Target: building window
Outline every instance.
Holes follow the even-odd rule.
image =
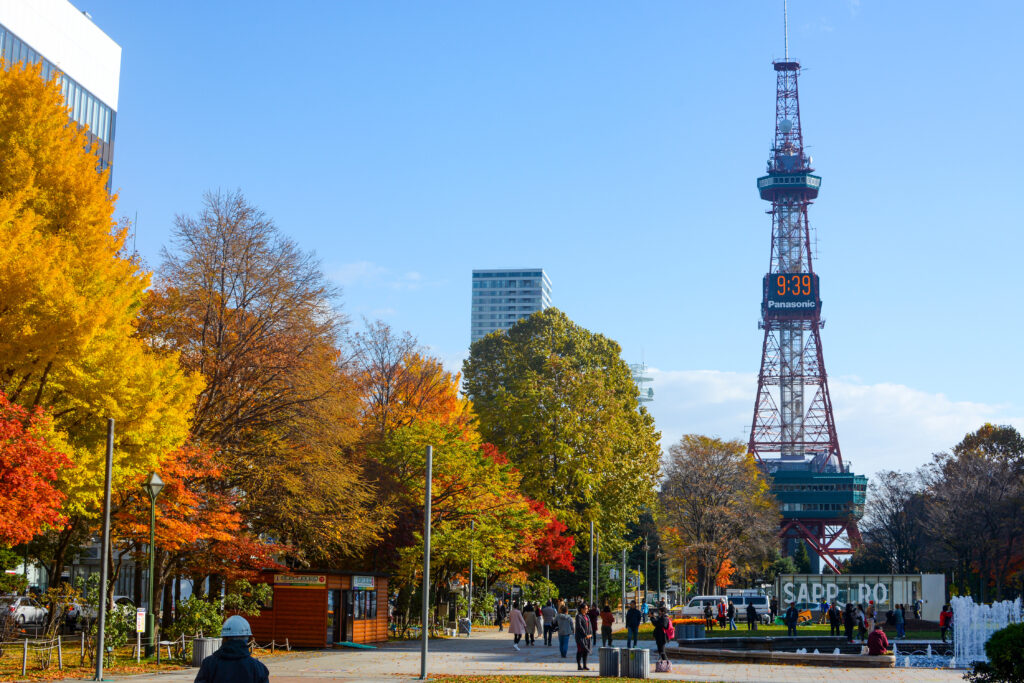
[[[376,619],[377,613],[377,591],[359,591],[355,592],[354,601],[353,619]]]

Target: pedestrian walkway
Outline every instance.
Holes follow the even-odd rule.
[[[557,643],[549,648],[541,643],[515,651],[511,646],[512,638],[505,632],[476,629],[472,637],[431,641],[427,675],[529,675],[534,674],[597,677],[597,652],[591,658],[590,672],[577,672],[574,658],[575,645],[571,643],[568,659],[560,658]],[[315,651],[285,659],[266,659],[273,683],[290,683],[311,679],[322,681],[406,681],[420,673],[420,641],[402,641],[387,644],[376,650],[345,650]],[[652,674],[653,679],[706,681],[777,682],[797,683],[826,680],[831,682],[856,681],[962,681],[963,671],[924,669],[842,669],[832,668],[673,661],[674,671],[670,674]],[[165,674],[118,678],[135,683],[189,683],[194,680],[197,669]],[[654,648],[653,642],[641,642],[642,646]],[[615,645],[625,644],[620,639]]]

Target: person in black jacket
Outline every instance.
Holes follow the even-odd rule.
[[[235,615],[226,620],[222,628],[223,643],[220,649],[203,660],[199,671],[195,679],[195,683],[269,683],[269,671],[263,663],[251,656],[248,647],[248,641],[252,634],[250,626],[245,618]]]
[[[787,636],[796,636],[797,634],[798,612],[794,604],[790,602],[784,617],[787,628]]]
[[[638,646],[638,634],[639,628],[642,622],[642,615],[639,609],[637,609],[635,600],[632,600],[625,617],[625,623],[627,631],[627,648]]]
[[[591,620],[588,614],[588,606],[584,602],[579,608],[575,618],[574,631],[577,649],[576,659],[577,659],[578,670],[589,670],[587,666],[587,657],[591,650],[593,643],[593,629]]]
[[[843,622],[846,638],[849,643],[853,643],[853,632],[855,624],[854,604],[848,602],[843,613]]]
[[[748,602],[746,610],[747,626],[747,630],[752,630],[756,631],[758,626],[758,618],[757,610],[753,602]]]
[[[507,615],[507,611],[503,601],[499,599],[495,609],[495,623],[499,628],[499,632],[503,630],[503,623]]]
[[[843,619],[842,614],[838,607],[837,603],[833,601],[828,609],[827,614],[830,626],[830,636],[837,636],[841,635],[841,628],[843,624]]]
[[[668,639],[667,632],[670,623],[667,614],[667,609],[664,607],[660,607],[651,619],[654,629],[654,636],[660,660],[668,660],[665,650],[665,646]]]

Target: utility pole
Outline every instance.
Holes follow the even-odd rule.
[[[426,453],[424,524],[424,551],[422,597],[422,632],[420,680],[426,680],[427,672],[429,595],[430,587],[431,516],[432,462],[432,446],[426,446]]]
[[[97,652],[95,674],[95,681],[103,681],[105,647],[104,649],[107,602],[108,567],[109,563],[111,490],[114,432],[115,420],[109,417],[107,428],[107,436],[104,493],[101,558],[101,574],[99,600]]]
[[[589,569],[590,573],[589,588],[589,596],[588,605],[593,605],[594,597],[594,524],[592,520],[590,523],[590,550]]]
[[[622,549],[622,577],[621,588],[622,594],[621,607],[623,624],[625,621],[625,617],[627,608],[626,605],[626,573],[627,569],[626,564],[626,550]]]
[[[469,573],[469,596],[467,612],[470,625],[470,634],[472,630],[473,604],[473,589],[474,567],[475,535],[475,520],[471,520],[471,543],[472,543]]]

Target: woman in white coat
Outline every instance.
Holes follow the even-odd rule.
[[[522,612],[520,611],[518,601],[514,601],[509,616],[509,633],[514,636],[513,648],[518,651],[520,649],[519,644],[520,640],[526,631],[526,624]]]

